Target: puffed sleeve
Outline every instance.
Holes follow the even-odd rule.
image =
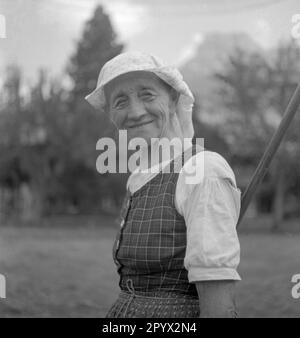
[[[178,202],[178,208],[181,214],[184,216],[187,228],[187,244],[184,265],[188,272],[188,276],[189,282],[203,281],[208,280],[239,280],[241,279],[237,271],[240,259],[240,246],[236,228],[240,210],[240,191],[236,186],[234,174],[225,159],[219,154],[210,152],[205,158],[205,174],[201,181],[196,184],[191,185],[185,184],[182,174],[177,191],[179,197]]]

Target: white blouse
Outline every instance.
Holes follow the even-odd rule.
[[[205,153],[200,152],[190,158],[184,165],[179,174],[175,194],[175,206],[178,212],[184,217],[187,229],[187,246],[184,261],[184,265],[188,272],[188,276],[189,282],[203,281],[208,280],[241,280],[237,270],[240,259],[240,246],[236,228],[240,210],[241,193],[236,184],[235,176],[231,168],[225,159],[219,153],[208,151],[203,152]],[[127,187],[131,193],[135,192],[150,180],[157,174],[152,166],[148,172],[136,170],[130,176],[127,183]],[[196,161],[204,161],[204,174],[201,180],[192,184],[187,184],[186,175],[191,172],[190,166],[195,165]],[[160,164],[162,168],[170,162],[164,162]]]

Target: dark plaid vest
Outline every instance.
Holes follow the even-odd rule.
[[[132,195],[127,191],[121,211],[120,227],[113,248],[113,255],[114,261],[117,266],[120,277],[119,285],[122,290],[127,290],[126,281],[131,278],[135,291],[172,291],[197,296],[196,285],[188,282],[188,273],[184,266],[184,260],[186,249],[186,226],[184,218],[177,211],[174,204],[175,192],[179,171],[174,169],[180,166],[197,151],[194,145],[186,151],[186,155],[182,154],[170,163],[170,169],[168,173],[161,171],[148,182]]]

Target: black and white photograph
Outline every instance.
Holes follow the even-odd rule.
[[[128,334],[181,332],[199,334],[198,320],[209,318],[300,318],[300,0],[4,0],[0,0],[0,318],[94,318],[98,320],[98,333]],[[131,325],[136,318],[149,318],[148,326]],[[128,325],[119,325],[116,318],[127,318]]]

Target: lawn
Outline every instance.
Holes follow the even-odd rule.
[[[6,275],[7,289],[7,299],[0,299],[0,317],[103,317],[111,304],[116,299],[118,292],[118,278],[111,255],[111,250],[116,229],[113,217],[105,216],[96,218],[84,218],[86,217],[52,219],[39,226],[11,226],[0,227],[0,273]],[[300,272],[300,237],[299,233],[272,234],[266,231],[249,231],[240,234],[242,254],[239,272],[244,280],[238,284],[237,298],[240,317],[300,317],[300,300],[294,300],[291,296],[292,285],[291,280],[292,275]]]

